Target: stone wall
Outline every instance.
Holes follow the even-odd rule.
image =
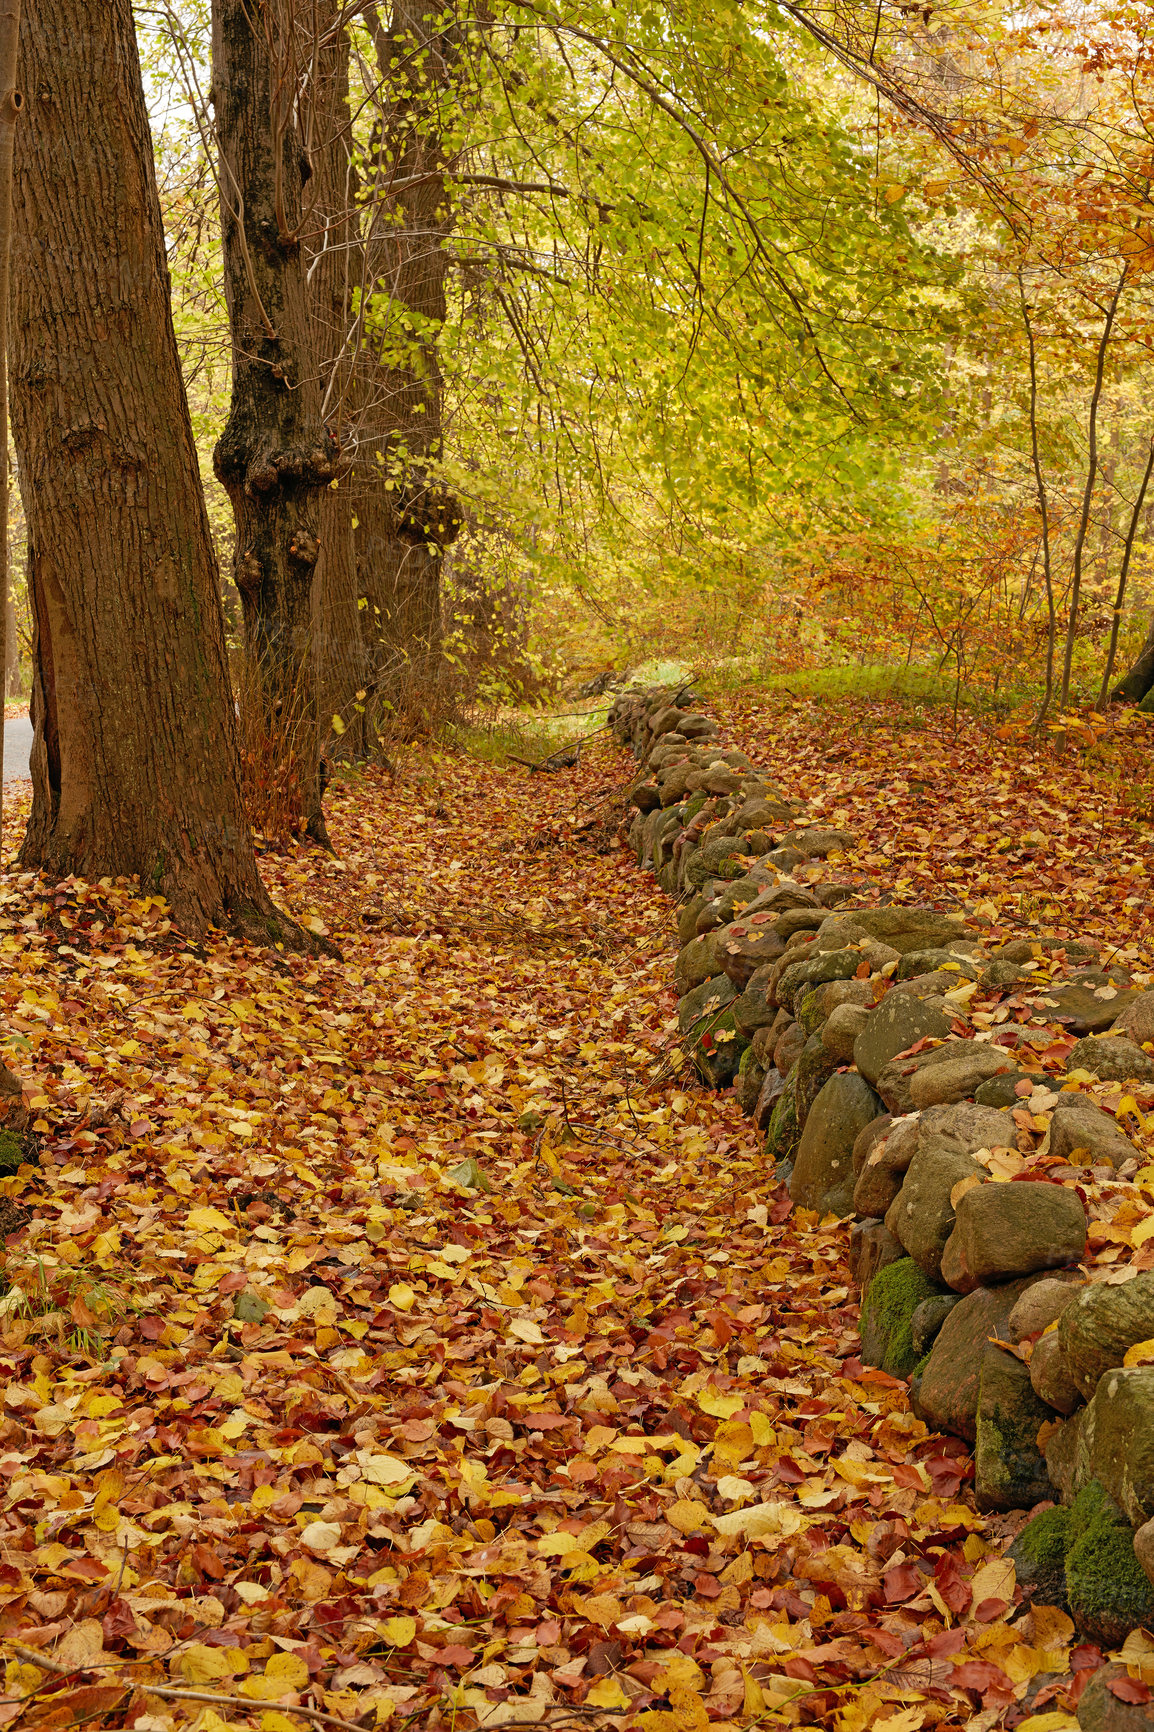
[[[1025,1528],[1013,1548],[1020,1583],[1039,1599],[1065,1606],[1088,1638],[1111,1643],[1154,1616],[1154,1213],[1127,1124],[1142,1122],[1132,1092],[1154,1084],[1154,993],[1081,943],[1002,935],[983,923],[921,907],[869,904],[837,868],[854,837],[807,821],[803,804],[767,779],[697,706],[688,688],[625,692],[609,718],[616,737],[639,761],[628,842],[677,903],[679,1019],[684,1047],[704,1085],[734,1089],[797,1209],[843,1218],[853,1274],[861,1293],[862,1361],[909,1380],[913,1409],[929,1424],[973,1445],[978,1507],[1000,1512],[1054,1502]]]

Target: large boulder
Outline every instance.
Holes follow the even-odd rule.
[[[1076,1298],[1082,1279],[1080,1275],[1073,1274],[1066,1276],[1053,1276],[1039,1281],[1029,1288],[1016,1305],[1010,1317],[1008,1333],[1011,1342],[1017,1344],[1048,1329],[1051,1324],[1056,1324],[1068,1304]]]
[[[933,1429],[948,1432],[974,1443],[976,1436],[981,1373],[986,1348],[992,1338],[1007,1340],[1006,1330],[1011,1310],[1031,1281],[1029,1277],[994,1288],[981,1288],[962,1298],[946,1318],[921,1375],[916,1404],[917,1413]]]
[[[682,998],[678,1010],[679,1027],[698,1075],[705,1084],[718,1089],[728,1087],[735,1080],[743,1054],[750,1043],[737,1030],[730,1006],[735,995],[733,985],[724,974],[702,983]]]
[[[884,1217],[900,1192],[907,1172],[917,1150],[920,1127],[915,1119],[890,1120],[888,1134],[873,1143],[858,1171],[854,1191],[854,1209],[859,1215]]]
[[[896,1377],[909,1377],[920,1359],[912,1335],[912,1318],[925,1301],[937,1296],[938,1290],[908,1257],[889,1264],[876,1273],[863,1300],[860,1319],[861,1357],[864,1364],[877,1367]]]
[[[1076,1264],[1084,1253],[1087,1235],[1086,1211],[1076,1192],[1051,1183],[1030,1181],[1001,1184],[978,1184],[958,1200],[953,1238],[961,1264],[978,1286],[1044,1270]]]
[[[1154,1272],[1143,1272],[1130,1281],[1119,1285],[1099,1283],[1083,1287],[1062,1313],[1057,1331],[1073,1381],[1087,1400],[1093,1396],[1102,1373],[1122,1365],[1127,1350],[1136,1343],[1154,1339]]]
[[[1125,995],[1126,1001],[1113,1025],[1115,1031],[1123,1034],[1135,1044],[1141,1046],[1148,1042],[1154,1042],[1154,990]],[[1118,1000],[1113,1003],[1118,1009]]]
[[[1028,1369],[1018,1358],[989,1343],[981,1360],[976,1425],[974,1497],[979,1510],[994,1511],[1028,1508],[1055,1495],[1036,1439],[1040,1428],[1052,1415],[1032,1389]]]
[[[792,1162],[800,1136],[796,1099],[797,1074],[794,1068],[786,1077],[781,1091],[772,1110],[766,1135],[766,1156],[776,1162]]]
[[[1077,1041],[1067,1058],[1068,1071],[1085,1070],[1103,1080],[1146,1083],[1154,1082],[1154,1060],[1130,1040],[1113,1036],[1091,1036]]]
[[[852,1063],[856,1038],[863,1028],[870,1012],[865,1006],[842,1002],[830,1012],[820,1031],[823,1044],[837,1062],[847,1064]]]
[[[907,1171],[902,1188],[886,1214],[886,1224],[928,1278],[938,1282],[941,1278],[942,1256],[955,1224],[954,1188],[965,1180],[987,1181],[987,1173],[981,1165],[944,1138],[933,1136],[920,1143]]]
[[[791,831],[781,838],[778,846],[796,849],[802,858],[823,858],[831,853],[848,851],[856,845],[856,839],[850,832],[831,828],[813,827]]]
[[[1147,1626],[1154,1615],[1154,1589],[1135,1557],[1131,1529],[1099,1482],[1091,1481],[1079,1494],[1071,1508],[1065,1564],[1067,1604],[1080,1634],[1104,1647],[1119,1648],[1133,1629]]]
[[[965,939],[965,928],[958,919],[931,911],[910,908],[889,907],[866,909],[853,909],[831,919],[822,930],[823,944],[828,932],[835,943],[849,941],[839,937],[835,920],[857,928],[861,934],[884,942],[902,955],[912,951],[922,951],[940,946],[948,948],[954,939]]]
[[[750,918],[735,920],[719,933],[718,952],[723,971],[732,979],[739,992],[743,992],[752,977],[766,965],[775,962],[784,955],[787,946],[772,924],[772,916],[754,916]]]
[[[1133,1690],[1128,1668],[1120,1662],[1108,1662],[1093,1671],[1077,1704],[1077,1722],[1081,1732],[1154,1732],[1154,1701],[1134,1702],[1128,1699]],[[1110,1686],[1119,1682],[1123,1692],[1121,1698]]]
[[[818,954],[787,965],[777,978],[776,997],[780,1005],[793,1010],[807,990],[827,982],[852,978],[862,965],[863,959],[859,951],[846,949]]]
[[[1136,1151],[1116,1120],[1081,1094],[1062,1093],[1053,1112],[1049,1134],[1049,1152],[1073,1164],[1090,1165],[1108,1163],[1116,1167],[1133,1157]]]
[[[1049,989],[1046,997],[1053,1002],[1053,1018],[1068,1024],[1072,1032],[1078,1035],[1098,1034],[1118,1024],[1119,1015],[1144,994],[1118,989],[1105,974],[1095,971],[1090,977],[1070,981]]]
[[[996,1074],[1017,1069],[1015,1062],[1003,1048],[973,1041],[953,1042],[953,1055],[948,1061],[919,1069],[909,1080],[909,1093],[914,1106],[919,1109],[941,1104],[952,1104],[971,1096],[980,1084]]]
[[[1025,1600],[1066,1610],[1065,1558],[1069,1542],[1070,1511],[1060,1506],[1055,1506],[1038,1513],[1020,1532],[1006,1555],[1014,1563],[1017,1581]]]
[[[1067,1417],[1073,1414],[1082,1403],[1081,1393],[1072,1376],[1057,1333],[1051,1332],[1043,1335],[1034,1343],[1029,1365],[1031,1385],[1038,1397],[1049,1407]]]
[[[852,1157],[856,1137],[878,1114],[878,1099],[860,1075],[848,1072],[827,1079],[806,1115],[789,1186],[790,1195],[796,1205],[821,1212],[847,1215],[852,1212],[854,1189]]]
[[[966,1153],[999,1147],[1012,1148],[1016,1146],[1017,1127],[1011,1113],[968,1101],[937,1105],[921,1111],[919,1117],[920,1136],[924,1139],[934,1136],[944,1138]],[[933,1049],[938,1052],[950,1050],[946,1048]]]
[[[1078,1488],[1092,1479],[1099,1481],[1133,1527],[1154,1518],[1154,1366],[1118,1367],[1103,1375],[1087,1407],[1078,1432],[1075,1484]]]
[[[804,1128],[811,1110],[826,1082],[836,1071],[837,1063],[826,1050],[818,1033],[809,1037],[796,1064],[796,1109],[799,1128]],[[851,1171],[848,1158],[846,1171]]]
[[[876,1084],[882,1071],[895,1057],[923,1039],[943,1040],[950,1034],[950,1021],[933,1000],[922,1000],[890,992],[872,1012],[855,1041],[854,1060],[859,1071],[871,1084]]]
[[[736,1026],[745,1035],[751,1038],[758,1028],[771,1026],[779,1014],[778,1006],[770,1003],[767,986],[772,967],[768,964],[755,971],[732,1006]]]
[[[723,937],[728,928],[717,928],[695,937],[680,950],[674,968],[674,982],[679,994],[683,995],[690,992],[702,982],[724,974]]]

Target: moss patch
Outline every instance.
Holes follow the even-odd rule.
[[[1066,1552],[1069,1548],[1070,1510],[1054,1506],[1033,1518],[1021,1532],[1007,1553],[1015,1565],[1017,1578],[1024,1592],[1040,1603],[1067,1609],[1065,1569]]]
[[[914,1346],[911,1325],[913,1313],[922,1302],[940,1291],[910,1258],[902,1258],[880,1270],[871,1282],[861,1313],[862,1361],[897,1377],[907,1377],[924,1367]]]
[[[795,1065],[785,1080],[783,1091],[774,1108],[768,1128],[765,1150],[767,1157],[772,1161],[792,1160],[797,1148],[800,1136],[796,1105],[797,1068]]]
[[[1069,1513],[1068,1544],[1064,1562],[1068,1608],[1079,1629],[1093,1640],[1112,1647],[1121,1644],[1133,1629],[1149,1624],[1154,1615],[1154,1589],[1134,1556],[1132,1531],[1098,1480],[1092,1480],[1079,1494]]]
[[[821,1005],[820,989],[812,988],[799,996],[795,1006],[795,1016],[805,1034],[809,1036],[819,1031],[827,1019]]]
[[[0,1134],[0,1177],[15,1175],[21,1166],[27,1164],[38,1165],[36,1153],[27,1139],[9,1130],[2,1130]]]

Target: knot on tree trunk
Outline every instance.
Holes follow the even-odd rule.
[[[242,437],[231,436],[227,428],[214,450],[214,467],[217,477],[226,488],[241,490],[250,497],[257,496],[267,499],[279,492],[286,495],[301,491],[312,491],[328,485],[340,471],[340,446],[326,429],[308,445],[272,448],[264,444],[254,452]]]
[[[397,516],[397,533],[402,539],[416,543],[431,543],[440,548],[447,548],[457,539],[463,526],[463,512],[459,501],[448,489],[434,485],[423,477],[415,477],[410,473],[410,477],[394,494]]]

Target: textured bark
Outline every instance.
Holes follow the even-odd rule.
[[[1154,621],[1152,621],[1141,650],[1128,671],[1112,690],[1111,697],[1116,701],[1139,703],[1154,686]]]
[[[11,609],[8,534],[9,477],[8,468],[8,334],[15,127],[24,100],[16,85],[19,40],[20,0],[0,0],[0,629],[3,699],[7,698],[9,686],[9,662],[12,649],[10,617]],[[4,758],[3,728],[0,724],[0,832],[2,836],[2,794]]]
[[[458,43],[444,10],[424,0],[395,0],[389,29],[373,29],[382,89],[382,116],[376,141],[374,183],[367,189],[378,214],[368,240],[368,275],[391,302],[378,353],[364,358],[357,384],[363,431],[353,477],[357,535],[357,565],[379,694],[396,709],[416,708],[440,669],[442,553],[460,530],[457,502],[431,479],[443,440],[443,385],[437,335],[446,313],[445,291],[451,211],[444,174],[448,161],[439,109],[455,78]],[[412,312],[420,334],[410,358],[397,364],[397,326]]]
[[[214,454],[216,472],[229,495],[236,522],[235,581],[241,597],[250,670],[248,699],[262,707],[253,724],[267,732],[300,802],[300,817],[311,835],[325,842],[318,757],[316,666],[313,641],[312,587],[319,548],[319,495],[337,475],[338,446],[323,424],[302,244],[302,195],[307,166],[291,100],[298,72],[292,34],[292,0],[213,0],[213,91],[220,162],[222,245],[233,354],[233,385],[229,417]]]
[[[359,285],[363,254],[358,244],[355,177],[350,151],[351,129],[348,94],[348,33],[338,28],[338,0],[324,0],[317,12],[319,46],[308,102],[311,218],[305,229],[315,349],[327,421],[342,449],[356,437],[353,393],[356,355],[351,336],[355,319],[354,290]],[[321,751],[326,757],[354,759],[369,757],[376,744],[368,723],[372,673],[357,580],[352,486],[347,476],[321,493],[319,503],[319,554],[313,590],[313,619],[317,661]]]
[[[29,533],[29,582],[34,618],[33,807],[21,858],[26,866],[88,877],[138,874],[143,889],[165,895],[181,928],[197,935],[213,924],[315,951],[316,941],[278,913],[260,884],[242,797],[215,565],[172,324],[169,280],[130,0],[36,0],[25,7],[20,43],[27,111],[17,135],[12,330],[13,423]]]

